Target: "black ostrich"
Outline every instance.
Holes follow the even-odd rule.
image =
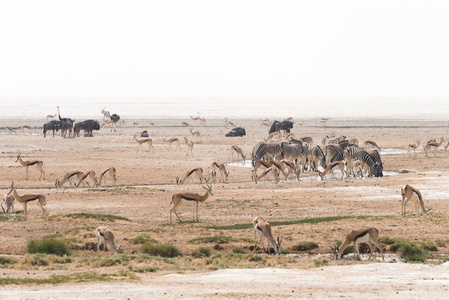
[[[62,118],[60,117],[59,106],[57,106],[58,112],[58,116],[60,121],[63,122],[68,122],[73,124],[75,121],[75,120],[70,119],[72,118]]]
[[[117,124],[120,119],[120,116],[116,114],[112,114],[110,117],[110,118],[112,122],[112,126],[113,127],[115,123],[115,126],[114,131],[116,131],[116,129],[115,128],[119,125]],[[112,129],[111,127],[111,132],[112,130]]]

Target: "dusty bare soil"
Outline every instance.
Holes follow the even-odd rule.
[[[28,221],[3,221],[0,239],[0,254],[24,255],[26,242],[32,239],[63,232],[77,227],[106,225],[110,227],[126,252],[137,251],[139,246],[128,241],[145,231],[158,242],[176,245],[187,255],[200,245],[188,242],[194,238],[223,234],[240,240],[222,245],[221,251],[229,251],[236,246],[249,249],[253,243],[244,240],[253,238],[252,230],[216,230],[204,228],[211,225],[230,225],[251,222],[256,215],[264,216],[269,222],[333,216],[371,216],[365,219],[351,218],[337,221],[273,227],[273,234],[283,236],[283,249],[291,250],[292,246],[302,241],[315,241],[320,247],[310,252],[325,257],[336,240],[342,240],[351,228],[362,225],[376,226],[382,236],[420,241],[440,241],[448,245],[439,247],[433,256],[449,254],[447,229],[449,158],[443,147],[427,159],[422,151],[411,157],[407,153],[382,155],[385,174],[384,178],[354,179],[317,181],[317,172],[303,172],[299,181],[251,183],[250,168],[229,164],[229,183],[217,183],[213,186],[214,196],[199,206],[199,223],[186,222],[169,225],[170,195],[182,191],[205,192],[197,182],[180,186],[175,185],[175,176],[182,177],[189,168],[197,167],[208,168],[213,161],[230,162],[230,145],[239,145],[249,157],[253,145],[267,137],[268,129],[259,127],[259,120],[233,120],[236,125],[246,127],[247,137],[225,138],[224,134],[231,129],[223,127],[223,119],[207,120],[206,126],[195,126],[201,133],[201,141],[194,144],[193,157],[186,155],[186,147],[183,143],[179,152],[162,141],[173,137],[193,139],[188,128],[180,126],[182,121],[194,124],[192,120],[152,120],[156,125],[151,126],[149,120],[138,120],[139,127],[131,126],[134,120],[126,120],[125,126],[112,131],[104,127],[91,138],[64,139],[59,136],[43,138],[41,133],[25,134],[1,131],[0,189],[5,192],[13,179],[19,194],[40,192],[48,198],[46,208],[50,217],[43,220],[40,209],[33,203],[28,207]],[[340,294],[357,298],[369,295],[380,298],[396,292],[396,285],[414,291],[431,289],[435,282],[430,279],[434,271],[438,274],[444,267],[416,266],[393,264],[369,264],[350,261],[332,262],[328,264],[343,264],[349,266],[335,266],[306,270],[271,270],[220,271],[193,276],[169,276],[163,271],[149,275],[139,275],[141,283],[84,284],[83,288],[93,291],[101,286],[108,290],[107,298],[124,298],[123,289],[154,290],[154,295],[161,297],[175,285],[177,292],[191,298],[213,296],[217,293],[227,298],[253,295],[282,298],[291,293],[291,297],[298,297],[298,287],[305,289],[299,297],[336,297]],[[340,134],[357,138],[362,143],[367,139],[376,141],[384,152],[406,150],[409,143],[420,140],[422,144],[431,138],[438,138],[447,135],[447,123],[430,120],[331,120],[327,127],[318,126],[318,120],[306,120],[303,127],[292,129],[297,137],[311,136],[318,145],[325,135]],[[111,165],[117,168],[117,187],[113,188],[108,177],[106,188],[94,189],[85,188],[73,189],[67,187],[56,190],[54,184],[56,179],[73,170],[87,171],[92,169],[99,173]],[[426,205],[433,207],[427,218],[412,216],[412,204],[406,209],[409,214],[405,219],[400,217],[400,187],[409,184],[421,189]],[[33,165],[29,170],[30,180],[25,181],[25,169],[14,163],[19,150],[24,160],[43,159],[47,179],[39,181],[39,173]],[[1,269],[0,277],[47,276],[74,272],[79,270],[51,271],[43,269],[33,271]],[[92,219],[64,217],[66,214],[82,212],[123,216],[132,221],[104,222]],[[293,257],[289,263],[269,266],[293,269],[314,267],[314,257]],[[145,129],[153,139],[154,151],[149,152],[146,144],[141,152],[132,137]],[[366,285],[357,283],[362,275],[369,283],[382,281],[392,275],[390,289],[366,289]],[[46,298],[45,294],[27,294],[26,290],[49,290],[47,286],[14,288],[24,291],[17,298]],[[10,120],[0,122],[0,126],[42,125],[41,121]],[[193,205],[187,204],[178,210],[183,221],[191,221]],[[60,298],[57,293],[78,292],[78,287],[71,285],[58,286],[51,298]],[[409,286],[402,277],[391,274],[397,271],[399,275],[412,271],[417,276],[409,279],[411,283],[420,282],[419,288],[413,284]],[[264,291],[259,281],[266,276],[265,272],[277,273]],[[77,238],[93,243],[95,238],[82,231]],[[241,275],[238,284],[229,284],[222,288],[221,284]],[[336,282],[327,289],[326,280],[334,278]],[[22,205],[15,203],[20,216],[23,212]],[[177,294],[172,292],[165,296],[175,298]],[[405,168],[409,173],[397,173]],[[3,293],[11,287],[1,287]],[[380,276],[365,277],[372,273]],[[338,274],[347,276],[335,279]]]

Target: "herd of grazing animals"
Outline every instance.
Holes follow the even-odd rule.
[[[251,179],[257,183],[264,178],[270,178],[277,183],[282,179],[287,182],[293,174],[295,180],[300,181],[300,172],[316,172],[323,182],[328,172],[335,178],[334,169],[339,169],[342,181],[345,176],[359,178],[375,176],[382,177],[383,166],[380,154],[381,148],[373,140],[366,140],[361,148],[356,138],[348,139],[344,136],[326,136],[323,140],[323,147],[313,143],[313,139],[308,136],[296,139],[294,133],[290,132],[294,125],[292,117],[281,122],[277,121],[271,122],[267,119],[261,120],[260,126],[269,127],[268,138],[254,146],[251,155]],[[182,222],[177,210],[184,202],[194,202],[192,221],[198,221],[198,205],[213,195],[212,186],[217,180],[217,173],[219,172],[219,182],[228,183],[230,173],[226,168],[226,162],[213,161],[206,173],[201,166],[188,170],[182,178],[176,177],[176,185],[188,184],[195,176],[206,191],[203,195],[197,193],[185,192],[173,194],[171,198],[170,223],[173,224],[172,213],[176,215],[177,219]],[[354,255],[359,254],[358,243],[367,243],[371,250],[370,259],[376,247],[380,250],[383,259],[383,251],[378,241],[379,231],[372,227],[358,227],[351,230],[340,247],[331,247],[334,259],[341,259],[343,252],[347,246],[354,243]],[[92,137],[92,131],[100,129],[99,123],[93,119],[76,123],[71,118],[61,118],[58,106],[58,114],[47,116],[47,120],[52,119],[58,115],[59,121],[53,120],[43,125],[44,138],[48,130],[57,131],[61,130],[61,136],[79,136],[80,130],[84,130],[87,137]],[[109,167],[101,172],[98,180],[94,169],[84,172],[77,170],[66,173],[60,180],[56,179],[55,186],[58,190],[68,181],[70,187],[77,188],[82,184],[90,184],[85,180],[90,179],[94,187],[105,185],[107,177],[112,180],[112,186],[116,186],[116,167]],[[27,202],[37,201],[45,218],[46,214],[46,197],[42,194],[31,194],[19,195],[12,182],[8,193],[3,196],[2,212],[14,211],[14,200],[24,205],[24,216],[27,221]],[[273,247],[274,253],[280,255],[282,238],[273,238],[270,224],[260,215],[253,219],[253,228],[255,233],[255,252],[264,236],[267,241],[267,250],[270,254],[270,243]],[[404,218],[406,204],[410,201],[416,203],[417,217],[420,206],[424,217],[432,208],[426,209],[420,190],[408,185],[400,189],[402,194],[401,214]],[[107,242],[115,254],[121,252],[121,246],[115,247],[114,235],[110,229],[100,225],[95,231],[98,251],[102,244],[105,251]],[[40,173],[39,180],[45,180],[45,173],[43,169],[43,161],[39,160],[24,161],[19,151],[16,161],[26,169],[26,180],[29,180],[29,166],[36,165]],[[232,145],[230,149],[229,160],[246,162],[246,156],[240,146]],[[434,150],[434,157],[437,150],[446,141],[442,137],[438,143],[435,139],[429,141],[422,147],[428,159],[428,151]],[[103,109],[103,124],[115,125],[114,132],[120,120],[119,116]],[[138,145],[138,151],[145,142],[154,153],[153,140],[149,138],[138,139],[135,134],[134,139]],[[183,137],[187,148],[186,156],[193,155],[194,142]],[[173,142],[180,151],[180,138],[174,137],[162,142],[168,144],[168,150]],[[189,128],[191,136],[196,138],[198,144],[201,140],[200,131]],[[408,145],[408,152],[413,149],[415,157],[420,141]],[[201,117],[191,117],[192,121],[199,121],[204,127],[206,120]],[[322,118],[319,124],[325,126],[330,118]],[[230,121],[225,119],[224,126],[236,126]],[[22,129],[35,130],[30,126],[22,126]],[[263,169],[262,175],[257,174],[258,169]],[[183,121],[182,126],[191,126]],[[449,143],[443,148],[447,149]],[[298,123],[301,127],[304,123]],[[259,241],[256,237],[259,233]],[[76,182],[72,182],[76,177]]]

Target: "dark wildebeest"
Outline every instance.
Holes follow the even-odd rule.
[[[84,120],[86,121],[79,122],[75,124],[74,129],[74,137],[79,137],[79,134],[80,130],[84,130],[88,137],[93,137],[92,131],[95,130],[100,130],[100,123],[94,120]]]
[[[289,121],[284,121],[280,122],[278,121],[274,121],[269,131],[269,134],[283,130],[287,133],[290,133],[290,129],[294,128],[293,127],[293,122]]]
[[[61,131],[61,137],[66,137],[67,131],[69,132],[69,137],[71,136],[73,127],[73,122],[67,121],[61,121],[59,127],[59,128]]]
[[[237,127],[233,129],[232,130],[224,136],[229,137],[236,137],[245,136],[246,134],[246,132],[244,128],[240,127]]]
[[[52,130],[53,132],[53,136],[54,138],[55,130],[57,131],[59,130],[60,122],[60,121],[53,120],[48,123],[45,123],[43,126],[43,130],[44,138],[46,137],[46,133],[48,130]]]
[[[114,126],[115,123],[115,127],[116,127],[117,127],[117,123],[120,119],[120,116],[116,114],[112,114],[110,117],[110,118],[112,122],[112,127]],[[111,132],[112,130],[112,129],[111,127]],[[115,130],[115,129],[114,127],[114,132]]]

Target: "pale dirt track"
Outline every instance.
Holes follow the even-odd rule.
[[[194,122],[190,120],[152,120],[156,126],[151,127],[148,120],[138,120],[140,128],[131,127],[133,120],[127,120],[126,126],[114,132],[104,128],[91,138],[64,139],[50,136],[0,133],[0,190],[4,193],[13,179],[20,194],[39,192],[44,193],[48,200],[46,207],[50,216],[81,212],[120,215],[133,221],[102,222],[90,219],[56,218],[42,219],[40,210],[33,203],[28,207],[28,222],[1,221],[0,253],[23,255],[28,240],[66,231],[76,227],[107,225],[114,231],[118,240],[123,240],[123,248],[128,252],[137,250],[139,246],[129,243],[129,239],[138,236],[142,230],[149,230],[151,237],[162,243],[174,244],[187,255],[199,245],[188,243],[194,238],[214,235],[220,233],[203,227],[210,225],[230,225],[250,222],[258,214],[272,222],[331,216],[372,216],[366,219],[346,219],[338,221],[273,227],[274,234],[284,236],[283,248],[291,251],[291,247],[301,241],[315,241],[320,246],[311,253],[329,253],[329,245],[343,238],[351,228],[362,225],[374,226],[379,229],[380,236],[401,237],[417,241],[442,241],[447,245],[438,248],[437,254],[445,255],[449,253],[447,226],[449,203],[449,157],[442,148],[434,159],[433,152],[428,160],[421,151],[415,157],[404,154],[382,156],[387,176],[380,178],[316,181],[317,174],[312,172],[301,173],[301,180],[278,183],[262,182],[256,185],[251,181],[249,167],[227,166],[231,173],[229,183],[214,184],[214,196],[199,206],[200,224],[178,223],[168,226],[170,197],[173,193],[186,190],[203,193],[201,186],[197,183],[178,186],[174,184],[176,176],[182,176],[189,168],[202,167],[206,170],[213,161],[229,162],[229,147],[238,144],[248,156],[254,144],[266,138],[268,129],[259,127],[259,120],[231,120],[247,129],[247,136],[240,138],[224,138],[224,134],[230,130],[223,127],[223,120],[208,120],[205,127],[195,126],[202,134],[202,141],[194,146],[193,157],[186,156],[186,145],[181,145],[182,151],[169,150],[162,140],[174,137],[191,137],[188,128],[180,127],[181,121]],[[366,265],[355,262],[341,262],[352,266],[334,266],[311,270],[293,269],[314,267],[314,259],[298,259],[287,265],[272,265],[271,267],[289,267],[288,271],[278,270],[276,276],[269,276],[276,288],[266,288],[272,297],[282,298],[287,295],[298,297],[300,282],[309,282],[312,296],[335,297],[349,287],[354,298],[382,297],[394,292],[397,285],[405,293],[409,284],[402,276],[394,277],[394,272],[388,268],[399,268],[413,282],[420,282],[419,289],[425,296],[425,286],[436,293],[440,290],[431,288],[444,268],[415,265],[375,264]],[[358,138],[361,144],[366,140],[374,140],[384,149],[406,150],[407,145],[416,140],[425,141],[447,135],[447,122],[397,120],[330,120],[327,128],[317,126],[319,120],[304,120],[304,127],[292,129],[297,137],[311,136],[318,145],[324,136],[334,133]],[[92,298],[98,286],[105,287],[111,294],[101,295],[110,298],[125,298],[120,289],[107,289],[113,285],[158,292],[176,297],[170,286],[170,280],[180,281],[183,287],[179,292],[191,298],[196,295],[196,287],[206,287],[201,281],[215,279],[214,285],[221,288],[236,271],[227,270],[198,275],[164,276],[166,272],[142,276],[142,283],[116,283],[82,284],[84,296]],[[55,190],[54,181],[70,171],[94,169],[97,173],[109,166],[117,167],[117,185],[122,186],[152,185],[147,188],[90,190],[81,188]],[[433,206],[427,219],[412,216],[400,219],[400,187],[408,183],[421,190],[427,206]],[[266,295],[259,283],[262,270],[244,270],[236,273],[249,275],[242,276],[241,281],[256,276],[244,289],[239,286],[222,297],[239,297],[244,292]],[[35,167],[30,167],[30,181],[24,181],[25,171],[14,162],[19,149],[25,160],[43,159],[47,178],[43,181],[38,181],[39,174]],[[229,251],[236,246],[248,249],[252,244],[241,239],[253,239],[252,230],[227,230],[223,233],[240,241],[222,245],[222,251]],[[77,270],[70,269],[61,271],[34,270],[30,275],[24,270],[1,270],[0,276],[22,277],[47,277],[56,273],[67,274]],[[148,130],[154,141],[155,152],[136,152],[137,145],[131,138],[144,129]],[[80,292],[77,285],[13,287],[14,290],[38,290]],[[186,221],[191,220],[192,206],[188,203],[179,210],[181,218]],[[23,120],[0,121],[0,126],[19,126],[31,122]],[[353,274],[355,280],[344,280],[333,272],[340,268],[339,274]],[[375,290],[375,274],[379,275],[379,283],[386,288]],[[84,242],[94,242],[94,238],[83,238],[84,231],[76,237]],[[206,290],[197,297],[212,297],[215,292]],[[309,278],[310,274],[317,276],[317,280],[298,281],[298,277]],[[329,287],[325,284],[329,281],[342,279]],[[377,268],[377,272],[364,272],[365,268]],[[288,281],[277,282],[281,273]],[[45,298],[45,295],[35,294],[30,298]],[[397,174],[400,169],[408,169],[409,173]],[[16,209],[22,214],[22,206],[16,203]],[[407,210],[410,215],[413,209],[410,204]],[[1,287],[3,293],[12,287]],[[44,122],[35,121],[32,125],[40,125]],[[289,271],[300,275],[288,275]],[[299,294],[306,298],[308,293]]]
[[[0,289],[0,298],[7,299],[148,299],[193,299],[216,298],[224,299],[228,298],[251,299],[295,299],[299,298],[330,299],[342,298],[347,299],[445,299],[449,290],[449,267],[448,263],[438,266],[411,264],[399,264],[377,263],[370,264],[347,266],[334,266],[306,270],[302,269],[262,269],[244,270],[240,269],[220,270],[212,272],[186,275],[175,274],[146,279],[138,283],[103,283],[71,285],[20,287],[4,287]]]

